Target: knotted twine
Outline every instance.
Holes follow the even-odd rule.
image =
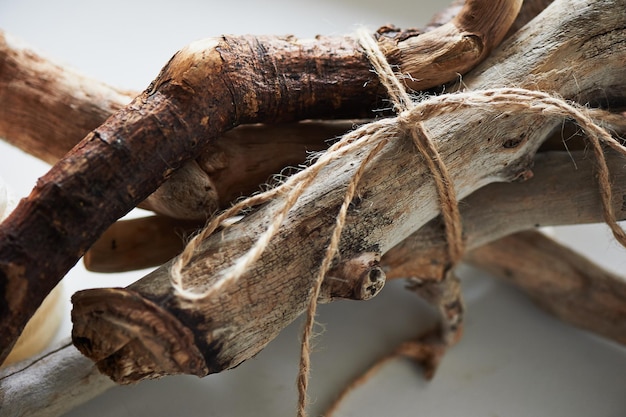
[[[220,289],[239,280],[260,257],[294,205],[323,169],[331,162],[359,149],[371,148],[355,171],[348,184],[323,261],[313,282],[302,337],[299,373],[297,383],[299,395],[298,417],[306,417],[307,390],[310,367],[310,343],[320,289],[337,251],[348,208],[368,164],[390,141],[410,137],[425,160],[434,178],[444,224],[450,264],[458,262],[463,254],[462,226],[455,190],[446,167],[423,125],[424,121],[443,114],[466,108],[481,110],[510,112],[573,120],[586,132],[598,164],[598,179],[605,220],[620,243],[626,247],[626,234],[617,223],[611,202],[612,198],[609,173],[602,147],[602,142],[626,157],[626,149],[595,121],[611,119],[610,113],[586,108],[543,92],[516,88],[501,88],[455,93],[432,97],[420,102],[413,101],[387,61],[375,40],[368,33],[360,32],[359,41],[393,104],[398,116],[367,124],[345,135],[306,169],[294,175],[281,185],[237,203],[211,220],[204,229],[194,236],[173,263],[171,270],[171,284],[181,297],[192,301],[207,299],[219,293]],[[190,263],[200,244],[222,226],[226,226],[225,221],[246,209],[269,201],[280,195],[284,195],[284,205],[275,213],[267,229],[244,255],[222,274],[210,288],[202,292],[185,289],[183,269]]]

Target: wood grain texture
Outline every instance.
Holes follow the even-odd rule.
[[[0,307],[0,358],[5,357],[28,319],[46,295],[107,227],[142,201],[185,162],[197,156],[208,143],[239,124],[263,122],[282,122],[313,118],[345,118],[367,116],[384,95],[358,43],[352,38],[321,37],[308,41],[287,37],[223,37],[193,42],[173,57],[146,91],[88,135],[44,176],[30,194],[0,227],[0,297],[8,301]],[[515,15],[519,9],[519,0],[497,3]],[[427,39],[411,46],[415,53],[431,46]],[[43,255],[45,247],[56,248],[49,256]],[[466,61],[456,61],[465,68]],[[501,14],[501,9],[488,9]],[[481,52],[474,62],[483,57]]]
[[[100,373],[91,361],[80,354],[68,339],[38,355],[0,370],[0,416],[7,417],[55,417],[61,415],[89,399],[94,397],[115,385],[110,379]]]
[[[104,122],[110,115],[119,110],[132,100],[130,93],[106,85],[48,59],[25,45],[15,38],[0,31],[0,137],[17,147],[51,164],[55,163],[88,133]]]
[[[296,205],[262,258],[233,286],[227,288],[215,298],[192,302],[178,296],[171,286],[168,264],[124,290],[95,290],[78,293],[74,298],[74,335],[77,345],[97,362],[100,369],[124,384],[162,373],[150,350],[154,337],[168,337],[161,334],[150,334],[150,343],[143,344],[128,330],[142,322],[134,307],[141,299],[168,316],[175,315],[182,326],[192,331],[196,343],[191,358],[201,352],[206,368],[196,367],[181,371],[190,373],[217,372],[233,366],[254,355],[286,325],[304,310],[313,277],[334,221],[334,214],[352,172],[368,149],[359,150],[331,163]],[[624,9],[624,1],[585,2],[564,0],[555,2],[530,24],[504,43],[498,51],[464,79],[464,85],[471,90],[511,85],[547,90],[571,99],[594,100],[601,89],[607,101],[620,99],[625,92],[622,63],[625,56],[624,15],[614,11]],[[342,259],[350,259],[365,251],[385,253],[435,216],[439,210],[428,173],[409,141],[395,140],[387,146],[365,174],[360,187],[358,200],[349,214],[340,247]],[[459,111],[424,122],[438,146],[441,156],[451,172],[458,194],[463,197],[490,182],[509,181],[527,173],[535,151],[560,120],[534,115],[498,112],[494,114]],[[251,245],[282,201],[277,199],[259,208],[234,225],[207,239],[194,261],[187,269],[187,285],[200,291],[210,286]],[[608,55],[615,57],[600,67],[589,57]],[[101,315],[101,300],[110,300],[114,305]],[[125,297],[132,300],[133,309],[123,305]],[[289,243],[303,240],[309,244],[295,246]],[[115,328],[115,338],[105,337]],[[185,351],[181,344],[174,351]],[[589,24],[600,21],[602,25]]]
[[[544,226],[554,226],[570,224],[598,223],[604,221],[600,195],[594,172],[594,161],[590,160],[584,151],[565,152],[543,152],[536,156],[533,169],[534,177],[524,182],[507,184],[499,183],[491,184],[477,191],[461,202],[461,211],[467,248],[470,252],[484,246],[495,248],[498,244],[490,244],[507,236],[513,241],[518,232]],[[383,266],[387,268],[387,279],[416,277],[422,280],[442,280],[447,268],[445,262],[447,251],[440,218],[435,218],[386,253],[382,259]],[[626,219],[623,202],[626,195],[626,173],[624,169],[624,157],[608,152],[607,157],[614,185],[613,205],[619,221]]]

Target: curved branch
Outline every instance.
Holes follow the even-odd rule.
[[[585,151],[539,153],[535,158],[532,179],[523,182],[487,185],[464,199],[460,205],[467,248],[471,250],[517,232],[538,227],[572,224],[599,223],[604,221],[597,184],[594,178],[593,162],[585,157]],[[191,233],[203,224],[182,222],[156,216],[147,218],[117,221],[90,249],[84,258],[87,269],[97,272],[120,272],[158,266],[168,261],[179,253],[184,248],[184,231]],[[436,280],[443,276],[446,269],[447,249],[439,218],[435,218],[384,254],[381,263],[389,279],[412,277],[428,280]],[[612,174],[613,194],[613,205],[619,220],[626,220],[626,212],[622,211],[623,199],[626,194],[626,170],[622,169],[624,162],[623,158],[613,152],[608,152],[607,161]]]
[[[83,351],[97,362],[100,368],[120,382],[129,382],[173,371],[203,375],[233,366],[254,355],[287,324],[303,311],[308,299],[310,284],[335,219],[333,212],[352,171],[369,149],[361,149],[330,165],[296,205],[262,258],[234,285],[228,286],[215,298],[192,301],[181,298],[170,285],[169,269],[167,265],[125,289],[84,291],[74,296],[74,341]],[[498,84],[527,87],[550,86],[549,90],[569,98],[592,97],[598,88],[613,88],[614,93],[626,96],[622,64],[626,48],[622,48],[625,15],[615,12],[624,6],[623,0],[606,0],[582,7],[583,1],[559,0],[537,18],[532,28],[509,40],[484,66],[466,78],[468,88],[479,89]],[[365,251],[387,251],[436,215],[438,209],[427,171],[411,146],[399,140],[390,142],[361,180],[359,196],[348,217],[341,245],[342,259],[350,259]],[[510,180],[526,172],[535,150],[558,122],[554,119],[514,113],[490,116],[468,111],[443,115],[423,123],[437,142],[442,159],[448,165],[458,195],[465,196],[489,182]],[[277,198],[234,225],[207,239],[188,268],[187,287],[202,291],[217,280],[266,227],[268,221],[281,201]],[[154,338],[166,338],[163,343],[182,355],[168,359],[165,368],[151,361]],[[180,344],[171,346],[172,335],[152,332],[146,325],[161,315],[165,327],[179,320],[172,334],[186,334]],[[591,53],[611,54],[613,59],[602,66],[585,58]],[[603,21],[601,27],[584,25],[590,21]],[[292,245],[306,237],[308,245]],[[567,55],[577,64],[564,60]],[[550,63],[550,71],[546,71],[546,62]],[[496,119],[499,129],[493,128]]]
[[[487,2],[480,0],[467,0],[458,13],[448,22],[416,38],[410,38],[403,42],[388,44],[385,40],[391,35],[395,40],[405,35],[395,33],[394,28],[390,31],[383,29],[378,32],[381,47],[391,64],[398,64],[400,73],[406,75],[405,82],[411,89],[422,90],[442,84],[442,80],[454,80],[474,67],[477,62],[483,61],[504,38],[517,16],[523,1],[498,0]],[[417,44],[429,45],[429,48],[416,48]]]
[[[107,227],[147,197],[182,163],[196,156],[208,143],[238,124],[288,121],[306,118],[330,118],[363,116],[363,107],[374,108],[381,93],[377,79],[369,70],[370,66],[359,46],[353,39],[319,37],[312,41],[299,41],[292,37],[224,37],[194,42],[176,54],[149,88],[127,106],[89,134],[44,176],[31,193],[0,226],[0,297],[7,302],[0,304],[0,360],[6,356],[29,318],[45,296]],[[46,258],[39,253],[42,246],[55,247],[55,252]]]

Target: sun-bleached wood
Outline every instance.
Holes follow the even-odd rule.
[[[122,384],[178,371],[200,375],[229,368],[254,355],[287,324],[303,311],[310,291],[310,286],[335,218],[334,210],[353,171],[368,149],[361,149],[330,164],[296,205],[262,258],[232,286],[226,288],[215,298],[191,301],[179,296],[171,287],[168,264],[126,289],[104,289],[81,292],[74,296],[74,341],[83,351],[97,362],[100,369]],[[536,19],[504,44],[493,56],[463,79],[468,90],[512,85],[557,93],[566,98],[588,101],[596,100],[601,90],[604,100],[618,100],[626,94],[622,63],[626,55],[624,29],[623,1],[584,2],[559,0],[555,2]],[[461,110],[429,120],[425,124],[452,176],[457,193],[463,197],[490,182],[512,180],[528,173],[536,149],[560,120],[539,115],[495,112],[480,113]],[[350,259],[365,251],[385,253],[435,216],[439,210],[429,175],[409,140],[396,140],[387,146],[366,172],[359,189],[359,199],[349,214],[340,247],[341,259]],[[203,292],[253,243],[281,203],[278,197],[206,241],[191,264],[185,270],[187,287]],[[600,66],[590,56],[608,56],[613,58]],[[177,352],[177,356],[164,359],[160,356],[165,348]],[[288,244],[301,239],[307,239],[307,246]],[[158,355],[163,362],[157,365],[149,359]],[[603,24],[590,26],[590,20]],[[141,328],[140,334],[131,329]]]
[[[266,122],[283,122],[314,118],[346,118],[362,116],[375,107],[382,90],[358,41],[351,37],[317,37],[312,40],[299,40],[292,36],[282,37],[223,36],[191,43],[173,57],[146,91],[88,135],[46,174],[40,178],[29,197],[22,200],[11,216],[0,225],[0,290],[6,303],[0,306],[0,358],[4,358],[25,325],[45,296],[107,227],[146,198],[183,163],[196,157],[208,143],[239,124]],[[502,39],[519,10],[522,0],[504,0],[498,1],[470,0],[465,8],[470,16],[463,17],[463,12],[455,19],[464,31],[451,41],[459,44],[462,51],[467,40],[466,31],[476,50],[467,55],[452,47],[448,66],[460,65],[460,71],[468,69],[467,60],[478,63],[494,45],[494,39]],[[402,60],[433,46],[427,36],[423,43],[412,44],[402,56]],[[55,252],[44,255],[33,249],[44,246],[55,247]],[[472,18],[481,2],[486,12],[478,19]],[[414,34],[395,39],[399,47]],[[445,76],[436,83],[449,82],[444,71],[436,71]],[[490,17],[498,17],[498,23],[489,22]],[[42,263],[34,261],[33,257],[48,260]],[[158,158],[151,150],[159,146]],[[419,65],[407,67],[411,71],[419,69]]]
[[[462,209],[470,249],[465,259],[476,266],[488,270],[500,278],[514,283],[537,300],[547,310],[556,314],[565,321],[611,338],[622,343],[626,342],[621,320],[604,320],[623,313],[624,294],[626,294],[626,281],[618,279],[569,250],[559,249],[559,245],[534,232],[517,233],[489,242],[500,235],[534,226],[536,220],[545,225],[573,222],[601,221],[602,214],[597,195],[597,188],[592,177],[592,162],[584,159],[584,152],[575,152],[572,156],[578,168],[567,153],[551,152],[538,155],[534,170],[536,177],[524,183],[490,185],[473,194],[463,202]],[[94,397],[115,384],[97,370],[93,363],[80,355],[69,341],[60,350],[54,349],[43,355],[46,361],[40,361],[36,358],[11,368],[0,370],[0,392],[4,393],[0,417],[20,415],[18,410],[29,410],[27,415],[41,417],[57,416],[77,405]],[[445,243],[441,233],[439,221],[435,219],[385,254],[381,262],[388,279],[414,277],[424,280],[437,280],[444,268],[440,261],[445,255]],[[609,154],[609,165],[615,173],[615,204],[619,207],[623,195],[626,194],[624,174],[622,158]],[[42,383],[42,374],[55,376],[53,384]],[[538,239],[542,242],[541,250],[526,247]],[[483,210],[485,199],[493,200],[488,211]],[[590,298],[584,289],[594,289],[596,296]],[[609,303],[599,302],[600,298],[610,296],[613,302]],[[571,306],[583,306],[586,314],[580,314],[580,310]],[[567,298],[554,295],[567,291]],[[544,199],[543,193],[548,193],[550,198]],[[582,288],[578,282],[588,282]],[[563,204],[567,201],[577,203]]]
[[[38,355],[0,370],[0,417],[54,417],[62,415],[76,406],[116,385],[110,379],[98,372],[92,361],[80,354],[68,339]]]

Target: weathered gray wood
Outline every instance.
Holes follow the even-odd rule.
[[[469,253],[470,261],[484,268],[491,268],[487,259],[494,260],[490,253],[520,253],[502,248],[504,241],[495,238],[534,226],[538,220],[544,225],[601,221],[602,214],[592,173],[592,162],[583,158],[584,152],[574,152],[571,156],[563,151],[538,154],[534,169],[535,177],[525,183],[511,184],[492,184],[471,195],[462,202],[462,212],[469,249],[480,248],[476,257],[471,249]],[[113,385],[108,378],[98,373],[93,363],[79,354],[73,346],[68,345],[43,355],[46,359],[40,363],[36,358],[0,372],[0,403],[7,405],[0,408],[0,417],[20,415],[18,411],[28,409],[32,416],[56,416],[83,402],[87,401]],[[381,263],[389,279],[411,277],[434,280],[443,273],[444,266],[440,261],[445,253],[445,244],[438,220],[434,219],[384,255]],[[626,191],[626,170],[620,170],[624,163],[621,157],[610,153],[607,160],[614,174],[614,205],[619,206]],[[543,265],[552,263],[549,253],[533,251],[533,263],[524,255],[523,269],[514,271],[516,277],[527,277],[537,273],[530,264],[538,262]],[[619,322],[605,323],[601,327],[603,333],[616,340],[623,340]],[[543,269],[540,282],[559,282],[565,278],[561,270],[551,275],[552,269]],[[600,322],[595,318],[612,312],[595,310],[599,313],[587,318],[583,325],[593,332],[591,325]],[[50,379],[39,379],[42,374],[57,375],[55,384],[40,383]],[[505,237],[508,246],[515,244],[518,234]],[[509,265],[515,258],[500,258],[497,265]],[[582,262],[570,253],[566,261],[575,264]],[[621,295],[626,284],[614,281]],[[582,322],[579,313],[572,316],[578,326]],[[560,308],[558,313],[566,321],[572,321]],[[591,269],[595,276],[603,276],[599,269]],[[601,308],[587,301],[587,309]],[[490,269],[495,273],[502,270],[494,267]],[[529,289],[536,292],[537,286],[531,285]],[[619,218],[625,218],[626,212],[622,211]],[[488,211],[484,209],[486,202],[490,203]],[[543,306],[549,308],[545,300],[541,299]],[[525,291],[524,282],[517,280]],[[603,280],[611,280],[608,273]],[[571,158],[577,163],[576,169]]]
[[[110,379],[99,373],[92,361],[82,356],[69,340],[67,340],[41,354],[29,359],[4,368],[0,369],[0,417],[48,417],[59,416],[91,398],[96,396],[115,385]]]
[[[172,289],[168,264],[126,289],[84,291],[74,297],[74,341],[106,372],[119,382],[128,382],[169,373],[181,372],[202,375],[232,367],[255,354],[304,309],[345,188],[352,174],[369,149],[364,147],[329,164],[297,203],[260,260],[234,284],[225,288],[218,296],[198,301],[185,300]],[[511,86],[540,89],[585,102],[601,99],[610,101],[626,96],[626,81],[623,77],[623,63],[626,59],[624,0],[607,0],[590,3],[580,0],[559,0],[507,42],[487,61],[464,79],[464,86],[471,89]],[[360,184],[358,195],[348,216],[340,247],[341,259],[350,259],[365,251],[384,253],[438,214],[438,205],[428,172],[410,140],[401,137],[389,143],[368,168]],[[536,148],[560,120],[527,114],[460,110],[430,119],[425,124],[451,174],[457,193],[463,197],[490,182],[512,180],[528,171]],[[284,201],[278,198],[246,216],[243,220],[208,239],[186,270],[186,286],[201,292],[214,284],[265,229]],[[176,356],[162,358],[163,349],[177,352]]]
[[[517,232],[544,226],[553,226],[573,224],[597,223],[603,221],[603,211],[598,188],[594,173],[594,162],[589,159],[584,151],[541,153],[537,155],[533,169],[534,177],[525,182],[510,184],[492,184],[479,190],[460,203],[467,252],[486,246],[496,248],[498,244],[490,244],[508,236],[514,241]],[[441,228],[441,219],[435,218],[386,253],[380,262],[386,271],[387,279],[414,277],[424,280],[441,280],[445,274],[447,247]],[[610,151],[607,155],[607,162],[612,173],[613,193],[612,204],[619,220],[626,220],[626,213],[623,209],[623,202],[626,195],[626,172],[623,168],[625,161],[623,157]]]

